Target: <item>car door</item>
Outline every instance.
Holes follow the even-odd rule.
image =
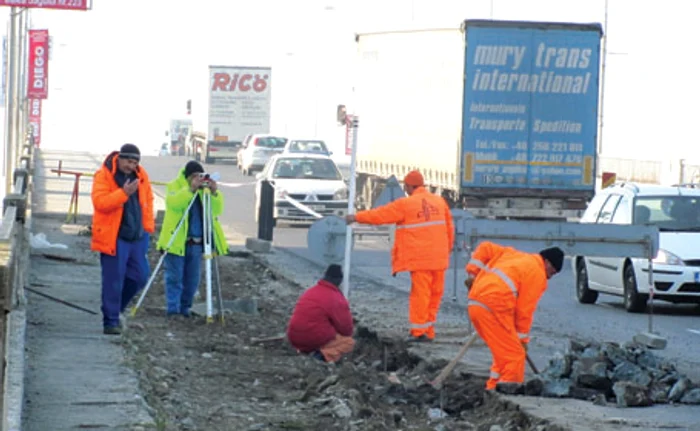
[[[613,276],[609,272],[613,272],[617,269],[602,257],[596,256],[589,256],[586,261],[587,265],[589,280],[589,285],[596,290],[600,290],[609,291],[609,286],[603,281]],[[616,193],[611,193],[607,198],[596,218],[595,223],[601,224],[609,222],[612,218],[614,211],[622,196]]]
[[[623,294],[623,274],[625,257],[607,257],[599,259],[602,265],[605,270],[601,271],[601,283],[607,287],[612,291],[619,294]],[[622,196],[619,200],[610,218],[606,215],[602,223],[607,224],[612,224],[629,225],[632,221],[632,211],[631,198],[628,196]]]
[[[595,223],[603,207],[609,196],[609,192],[603,191],[596,194],[587,207],[582,217],[579,222],[582,223]],[[596,269],[590,262],[591,257],[587,256],[583,256],[587,271],[589,280],[594,277]]]

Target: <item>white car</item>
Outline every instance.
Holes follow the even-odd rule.
[[[639,224],[653,224],[659,227],[659,251],[653,263],[654,298],[675,303],[700,303],[700,189],[687,186],[664,186],[629,183],[624,183],[605,188],[596,194],[580,221],[584,223]],[[595,303],[600,293],[622,296],[626,310],[630,312],[645,311],[649,293],[648,274],[648,260],[636,258],[603,258],[590,256],[572,258],[573,269],[576,275],[576,290],[578,301],[585,304]]]
[[[273,156],[262,172],[258,174],[255,191],[255,215],[257,223],[260,204],[260,193],[262,180],[269,180],[275,190],[275,196],[273,216],[276,222],[282,220],[293,222],[314,222],[317,218],[312,212],[322,216],[333,215],[343,217],[347,214],[348,200],[348,188],[341,174],[332,159],[325,155],[289,153]],[[300,204],[301,208],[293,204]]]
[[[311,139],[289,139],[284,148],[284,153],[304,153],[319,154],[331,156],[332,152],[328,148],[324,141]]]
[[[163,143],[160,148],[159,151],[159,156],[168,156],[170,155],[170,151],[169,146],[167,143]]]
[[[265,134],[253,134],[246,142],[245,140],[243,149],[239,152],[237,157],[240,157],[240,167],[244,175],[252,175],[253,172],[262,170],[273,155],[281,154],[287,142],[286,138]]]

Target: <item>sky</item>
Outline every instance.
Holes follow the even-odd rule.
[[[336,0],[259,0],[248,2],[224,0],[94,0],[91,11],[33,10],[32,28],[48,28],[54,45],[49,68],[49,99],[44,102],[42,147],[105,152],[131,141],[141,147],[143,152],[153,154],[164,141],[168,120],[185,114],[186,99],[193,99],[193,111],[206,104],[207,68],[208,64],[269,66],[273,67],[272,131],[290,136],[319,137],[340,150],[344,134],[335,122],[337,104],[347,104],[352,94],[352,69],[355,52],[354,32],[433,27],[457,27],[464,19],[477,18],[604,23],[605,0],[356,0],[352,2]],[[696,34],[692,2],[677,0],[657,1],[609,0],[603,141],[603,155],[638,159],[693,158],[697,109],[693,102],[700,99],[700,81],[690,78],[696,70]],[[7,21],[8,8],[0,8],[0,19]]]

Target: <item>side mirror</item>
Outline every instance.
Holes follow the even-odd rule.
[[[334,154],[332,153],[334,152],[330,151],[328,152],[329,156],[332,156]]]

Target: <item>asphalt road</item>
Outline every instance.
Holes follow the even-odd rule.
[[[596,305],[581,305],[575,299],[574,276],[567,260],[563,272],[552,279],[537,311],[533,332],[559,339],[574,335],[588,339],[622,342],[629,341],[637,333],[647,331],[649,314],[629,314],[622,307],[622,298],[601,295]],[[654,307],[653,330],[668,339],[668,347],[661,353],[677,362],[683,371],[695,380],[700,380],[700,309],[690,305],[676,305],[659,302]],[[220,163],[204,166],[209,173],[219,172],[221,188],[225,198],[225,212],[221,219],[228,235],[238,237],[257,236],[257,227],[254,221],[254,178],[242,175],[234,164]],[[364,272],[372,275],[384,284],[408,291],[408,279],[404,274],[392,279],[389,273],[389,256],[387,243],[377,239],[369,239],[358,244],[353,254],[353,268],[359,267]],[[274,230],[274,244],[308,259],[316,259],[306,248],[307,229],[298,227],[281,227]],[[182,157],[147,157],[142,161],[152,179],[158,181],[170,181],[188,160]],[[448,271],[445,301],[452,297],[452,283],[457,286],[457,299],[460,305],[464,303],[465,296],[460,285],[463,275],[464,259],[460,259],[457,268],[457,283],[453,282],[452,271]],[[163,193],[164,187],[155,187]]]

